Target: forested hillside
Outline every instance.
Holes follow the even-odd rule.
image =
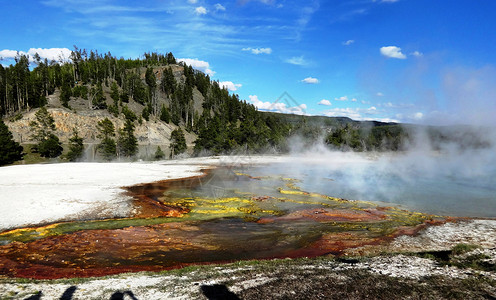
[[[30,152],[51,158],[62,155],[69,160],[81,160],[89,147],[102,159],[111,160],[115,158],[142,158],[147,159],[173,157],[187,151],[196,155],[241,152],[288,152],[290,136],[298,136],[305,147],[321,141],[333,149],[360,151],[402,150],[411,143],[415,126],[404,126],[397,124],[372,121],[361,122],[342,117],[304,116],[259,112],[253,105],[242,100],[205,74],[177,61],[173,54],[146,53],[139,59],[118,58],[109,53],[102,53],[75,48],[69,60],[49,61],[37,55],[30,57],[21,54],[16,57],[15,64],[8,67],[0,66],[0,114],[14,134],[3,128],[4,136],[10,146],[0,151],[4,157],[8,157],[3,164],[22,158],[22,154]],[[454,140],[458,143],[463,137],[455,136],[447,131],[431,127],[427,133],[433,143]],[[484,141],[477,139],[469,143],[478,146],[485,146]],[[14,142],[31,145],[22,152],[22,147]],[[140,154],[140,147],[146,147],[146,152]]]
[[[260,114],[253,105],[240,100],[238,96],[230,93],[207,75],[188,66],[177,62],[173,54],[145,53],[142,58],[136,59],[117,58],[108,53],[104,54],[75,48],[69,61],[53,61],[41,60],[37,54],[32,58],[20,54],[16,59],[16,64],[8,67],[0,66],[0,115],[14,122],[20,119],[28,112],[41,107],[57,107],[50,104],[50,100],[56,99],[65,109],[81,115],[100,111],[99,116],[108,117],[114,127],[125,122],[125,127],[113,128],[113,135],[106,134],[100,139],[103,145],[105,140],[113,139],[118,143],[120,137],[127,136],[132,141],[135,126],[148,121],[161,122],[177,129],[174,135],[170,135],[171,144],[170,149],[185,151],[185,147],[177,147],[176,140],[182,143],[184,132],[196,137],[194,153],[224,153],[237,150],[260,151],[268,148],[279,149],[281,143],[290,132],[291,126],[281,123],[277,117]],[[114,156],[133,156],[137,151],[120,151],[117,144]],[[31,137],[30,141],[36,142],[36,138]]]

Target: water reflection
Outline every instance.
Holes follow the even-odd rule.
[[[413,227],[432,221],[436,217],[362,201],[349,201],[302,188],[309,185],[305,176],[279,176],[276,169],[266,166],[244,169],[218,168],[201,178],[146,184],[128,188],[143,208],[134,218],[61,223],[45,227],[11,231],[0,235],[8,244],[0,247],[0,273],[10,276],[44,278],[98,276],[123,272],[146,270],[159,270],[197,263],[232,261],[236,260],[312,256],[328,254],[338,254],[345,249],[378,242],[399,233],[398,228]],[[334,182],[324,179],[327,184]]]

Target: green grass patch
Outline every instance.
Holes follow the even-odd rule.
[[[459,255],[464,254],[468,252],[472,251],[478,248],[480,248],[479,246],[471,244],[467,244],[461,243],[462,244],[458,244],[452,248],[451,253],[452,251],[452,255]]]

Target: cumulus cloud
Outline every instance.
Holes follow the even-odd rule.
[[[353,102],[357,102],[357,99],[356,98],[352,98],[351,101]]]
[[[254,54],[270,54],[272,53],[272,49],[268,47],[269,48],[253,48],[247,47],[249,48],[243,48],[242,51],[249,51]]]
[[[66,48],[44,48],[46,49],[38,48],[30,48],[28,52],[29,56],[33,56],[37,53],[42,59],[46,58],[49,60],[60,60],[67,61],[71,55],[72,51]]]
[[[383,97],[385,95],[381,92],[377,92],[376,95],[377,96],[379,97]]]
[[[332,105],[330,101],[325,99],[322,99],[319,103],[318,101],[318,105],[330,106]]]
[[[348,117],[355,120],[358,120],[362,118],[361,114],[356,110],[358,109],[346,108],[335,108],[333,109],[327,110],[323,113],[325,116],[334,117]]]
[[[378,111],[376,107],[372,106],[368,108],[337,108],[325,110],[323,113],[323,115],[331,117],[346,117],[350,118],[354,120],[367,121],[373,120],[385,122],[398,122],[398,120],[380,116]]]
[[[413,113],[399,113],[394,116],[402,122],[411,123],[409,122],[416,123],[422,123],[425,121],[426,117],[423,112],[417,112]],[[446,116],[442,113],[438,112],[431,112],[431,116],[429,117],[444,117]]]
[[[0,57],[4,59],[11,59],[16,57],[18,53],[18,51],[5,49],[1,51],[0,52]],[[24,54],[24,52],[19,52],[19,54]]]
[[[222,87],[224,87],[231,91],[235,91],[239,88],[242,87],[242,84],[238,84],[234,83],[231,81],[221,81],[223,82],[219,82],[219,86]]]
[[[225,11],[226,9],[224,6],[219,3],[215,4],[215,9],[218,11]]]
[[[293,57],[286,60],[284,61],[286,62],[295,65],[303,66],[308,65],[308,63],[303,56],[298,56],[300,57]]]
[[[307,84],[318,84],[319,82],[320,81],[316,78],[310,77],[308,77],[300,81]]]
[[[348,46],[354,43],[356,41],[352,40],[348,40],[342,43],[343,45]]]
[[[205,7],[201,6],[195,8],[195,13],[198,15],[203,15],[207,14],[207,9]]]
[[[381,47],[380,49],[380,53],[384,56],[391,58],[401,59],[405,59],[407,58],[406,55],[401,52],[401,48],[394,46],[387,46],[385,47]]]
[[[216,73],[212,70],[211,70],[208,62],[197,59],[183,58],[181,58],[177,60],[177,61],[185,63],[187,65],[189,65],[196,69],[201,71],[210,76],[212,76]]]
[[[286,103],[282,102],[265,102],[258,99],[258,96],[254,95],[249,95],[250,102],[257,108],[260,110],[270,111],[282,113],[292,114],[305,115],[306,113],[305,111],[307,108],[306,104],[296,105],[298,106],[289,107]]]
[[[197,0],[188,0],[188,3],[193,4],[195,4],[199,1]]]
[[[418,51],[414,51],[414,52],[410,54],[416,57],[422,57],[423,55],[424,54]]]
[[[346,96],[341,96],[343,97],[336,98],[333,100],[340,101],[348,101],[348,97]]]
[[[422,112],[416,112],[418,113],[414,113],[413,118],[413,119],[418,120],[419,120],[423,119],[424,115]]]
[[[377,105],[382,107],[389,108],[395,108],[406,109],[410,109],[414,107],[414,105],[410,103],[399,103],[385,102],[387,103],[382,103]]]
[[[15,58],[18,54],[21,55],[29,55],[32,62],[33,58],[36,53],[44,60],[45,58],[50,61],[54,60],[55,61],[68,61],[72,51],[67,48],[30,48],[27,52],[21,51],[11,50],[7,49],[0,51],[0,57],[4,59],[11,59]]]

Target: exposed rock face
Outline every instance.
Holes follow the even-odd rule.
[[[92,110],[89,100],[71,97],[69,103],[70,109],[63,107],[60,101],[60,92],[57,88],[54,93],[47,97],[47,108],[55,120],[56,129],[55,133],[63,144],[67,144],[73,132],[73,128],[76,128],[90,152],[95,152],[93,145],[99,144],[97,125],[98,121],[108,118],[112,121],[117,130],[124,127],[124,116],[115,117],[106,110]],[[177,126],[171,123],[167,124],[152,115],[149,121],[143,120],[141,125],[136,122],[135,135],[138,141],[139,149],[138,158],[149,158],[153,156],[158,146],[168,155],[171,133]],[[16,121],[5,120],[16,141],[22,144],[32,144],[36,143],[31,138],[32,133],[29,125],[35,118],[36,109],[23,113],[22,118]],[[160,85],[164,70],[170,67],[177,83],[185,84],[184,68],[182,65],[170,65],[153,68],[156,78],[156,84]],[[200,116],[203,110],[202,104],[205,98],[195,86],[193,92],[193,108]],[[158,111],[164,105],[170,108],[170,98],[162,91],[157,88],[157,107]],[[144,106],[130,98],[129,103],[123,103],[139,117],[142,113]],[[188,133],[183,129],[188,148],[191,153],[197,136],[193,133]],[[103,85],[104,96],[108,107],[114,103],[110,96],[111,90],[110,85]],[[146,67],[136,69],[144,81],[145,79]]]
[[[98,137],[97,123],[105,118],[109,118],[117,129],[124,127],[124,119],[115,117],[105,110],[91,110],[81,111],[77,113],[65,108],[49,108],[48,110],[54,119],[56,127],[56,134],[63,143],[67,143],[72,135],[74,127],[78,130],[79,134],[87,145],[98,144],[100,141]],[[141,125],[136,123],[135,135],[138,141],[141,155],[146,156],[153,155],[158,145],[165,151],[169,150],[171,132],[178,127],[172,124],[167,124],[157,119],[151,117],[149,121],[143,120]],[[13,134],[15,140],[22,144],[29,144],[35,142],[31,139],[32,131],[29,125],[35,118],[35,112],[38,110],[32,110],[24,115],[21,119],[13,122],[7,121],[6,123]],[[184,131],[188,148],[192,148],[196,139],[195,134]]]

